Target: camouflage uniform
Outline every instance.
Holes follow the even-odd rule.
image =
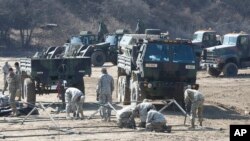
[[[9,74],[8,74],[6,79],[9,87],[9,90],[10,100],[9,100],[11,108],[12,108],[13,115],[16,115],[17,113],[15,101],[16,93],[16,91],[19,86],[18,82],[18,78],[17,77],[13,71],[10,71]]]
[[[83,118],[83,111],[82,107],[84,102],[85,97],[83,93],[78,89],[76,88],[70,87],[66,90],[65,94],[65,98],[67,105],[66,103],[66,108],[67,118],[70,118],[70,113],[73,112],[73,114],[76,110],[76,115],[81,114],[81,118]]]
[[[143,102],[143,103],[138,104],[133,111],[133,115],[139,114],[140,118],[141,121],[140,126],[145,128],[146,121],[147,117],[147,112],[148,114],[149,109],[155,109],[155,106],[151,103],[147,102]]]
[[[112,93],[114,89],[114,82],[113,78],[109,74],[105,74],[103,73],[100,77],[98,83],[96,91],[99,95],[99,100],[100,104],[104,105],[108,103],[108,101],[111,105],[112,101]],[[111,109],[110,108],[106,108],[103,106],[101,106],[101,113],[102,119],[106,120],[110,120],[111,113]]]
[[[135,122],[133,114],[133,107],[131,106],[127,106],[129,107],[126,107],[118,111],[116,115],[117,121],[118,126],[121,128],[125,127],[126,128],[135,128]]]
[[[19,65],[16,65],[15,63],[16,71],[15,73],[18,80],[17,84],[18,82],[18,87],[16,91],[16,97],[17,95],[19,102],[21,99],[21,71]]]
[[[202,127],[202,122],[203,120],[202,115],[203,109],[204,97],[199,91],[192,89],[186,89],[184,95],[184,97],[186,105],[187,105],[188,102],[191,102],[191,112],[190,110],[191,116],[191,125],[193,129],[195,126],[195,120],[197,108],[198,110],[198,116],[200,124]]]
[[[3,95],[5,90],[6,92],[6,90],[8,86],[8,84],[6,80],[7,76],[9,72],[9,68],[11,68],[11,66],[7,63],[9,62],[5,62],[5,64],[2,68],[3,74],[4,72],[4,77],[3,82],[4,82]]]
[[[166,120],[164,116],[164,115],[157,111],[153,109],[152,109],[148,112],[147,116],[146,125],[146,129],[150,131],[162,132],[165,131],[166,127]]]

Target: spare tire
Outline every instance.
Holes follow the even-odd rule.
[[[91,61],[94,66],[103,66],[104,62],[105,64],[106,58],[105,54],[101,51],[96,51],[92,53],[91,57]]]
[[[238,73],[238,68],[236,64],[234,63],[227,63],[223,68],[223,73],[225,77],[233,77],[237,75]]]

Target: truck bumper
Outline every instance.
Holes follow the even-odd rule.
[[[202,69],[214,68],[218,68],[218,64],[212,63],[206,63],[202,62],[201,61],[200,66]]]

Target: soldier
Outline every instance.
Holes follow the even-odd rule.
[[[15,73],[18,80],[18,87],[16,91],[16,96],[18,97],[18,101],[21,101],[21,71],[19,65],[18,61],[17,63],[16,61],[14,65],[16,70]]]
[[[116,115],[117,121],[118,126],[121,128],[131,128],[135,129],[135,127],[136,127],[134,118],[133,113],[133,106],[128,106],[118,111]]]
[[[145,29],[144,30],[144,25],[142,21],[139,19],[138,18],[135,32],[137,34],[143,34]]]
[[[185,90],[184,97],[186,108],[189,102],[190,104],[191,102],[191,112],[190,110],[191,118],[191,128],[195,128],[195,122],[196,112],[198,109],[198,116],[200,124],[201,127],[202,125],[202,120],[203,122],[202,116],[204,100],[204,96],[198,91],[199,86],[198,86],[194,89],[189,89],[189,88]]]
[[[146,124],[147,114],[150,109],[155,109],[155,106],[151,103],[147,102],[147,99],[145,99],[144,98],[143,103],[138,104],[133,111],[133,115],[139,114],[139,116],[141,121],[139,125],[141,127],[145,128]]]
[[[67,116],[66,117],[67,119],[71,119],[70,114],[72,112],[77,115],[81,114],[81,119],[83,119],[83,110],[82,108],[85,98],[84,94],[78,89],[73,87],[69,87],[69,89],[68,87],[65,93],[65,99],[67,104],[66,105],[66,112]]]
[[[108,103],[108,101],[111,105],[112,101],[112,93],[114,89],[114,81],[112,76],[108,74],[106,68],[102,68],[101,70],[102,74],[99,79],[98,82],[96,91],[99,96],[99,100],[100,104],[104,105]],[[110,108],[106,108],[103,106],[101,106],[101,112],[102,120],[109,121],[110,121],[111,111],[111,109]]]
[[[159,112],[158,112],[154,109],[150,109],[150,111],[148,111],[146,123],[146,129],[149,131],[163,132],[166,131],[170,133],[171,131],[171,126],[166,126],[166,120],[164,116],[164,115]]]
[[[19,85],[18,83],[18,79],[14,72],[12,68],[9,68],[9,74],[8,74],[6,79],[9,87],[9,92],[10,98],[9,103],[10,101],[10,106],[12,110],[12,116],[17,116],[18,114],[18,112],[16,108],[15,98],[16,96],[16,91]]]
[[[102,22],[100,20],[99,25],[97,36],[99,42],[103,42],[104,40],[104,35],[108,33],[108,31],[106,25]]]
[[[7,76],[9,72],[9,70],[11,67],[6,60],[4,67],[3,65],[2,70],[4,74],[4,82],[3,80],[4,84],[4,87],[2,93],[3,95],[6,90],[8,86],[8,84],[6,80]]]
[[[57,97],[61,100],[62,100],[62,109],[65,109],[65,87],[63,81],[64,80],[60,80],[57,82],[57,86],[56,89],[58,93]]]

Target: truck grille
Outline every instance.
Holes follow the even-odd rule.
[[[206,63],[214,63],[216,58],[218,57],[216,56],[214,51],[207,51]]]

